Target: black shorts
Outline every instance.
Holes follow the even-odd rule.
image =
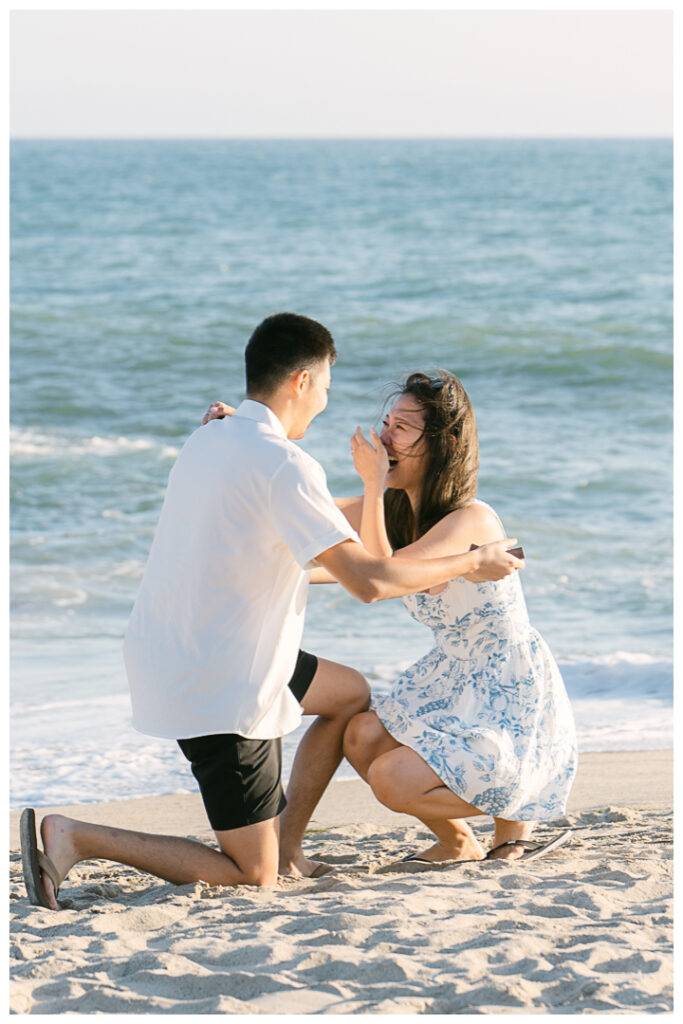
[[[191,764],[192,771],[198,783],[209,821],[215,832],[239,828],[276,817],[285,809],[286,801],[281,781],[282,749],[281,739],[249,739],[236,734],[215,734],[176,741]],[[288,686],[300,704],[317,670],[318,658],[300,650],[293,675]]]

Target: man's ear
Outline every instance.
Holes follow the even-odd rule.
[[[306,389],[310,380],[310,371],[307,369],[302,369],[293,374],[290,379],[291,384],[293,391],[297,394],[303,393]]]

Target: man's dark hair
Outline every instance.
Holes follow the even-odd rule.
[[[247,394],[269,395],[292,374],[328,359],[334,364],[336,353],[333,338],[327,329],[316,321],[297,314],[282,312],[267,317],[253,332],[245,350]]]

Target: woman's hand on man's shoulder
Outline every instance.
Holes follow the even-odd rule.
[[[200,424],[204,425],[214,419],[222,419],[235,413],[235,408],[222,402],[218,401],[211,404],[208,408]]]

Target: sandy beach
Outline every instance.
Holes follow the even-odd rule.
[[[313,881],[283,879],[274,889],[211,889],[202,884],[177,887],[110,862],[84,862],[71,872],[60,894],[60,914],[28,905],[21,875],[16,810],[10,817],[11,1013],[213,1013],[256,1014],[311,1013],[645,1013],[672,1011],[672,756],[670,751],[584,754],[566,817],[538,827],[535,838],[549,837],[564,827],[574,830],[570,842],[546,858],[526,864],[490,862],[405,872],[393,866],[399,857],[428,844],[428,833],[419,823],[381,808],[361,781],[333,782],[312,820],[306,851],[335,866],[335,873]],[[82,819],[212,840],[198,796],[186,794],[64,809]],[[482,816],[470,822],[486,848],[490,843],[492,823]]]

